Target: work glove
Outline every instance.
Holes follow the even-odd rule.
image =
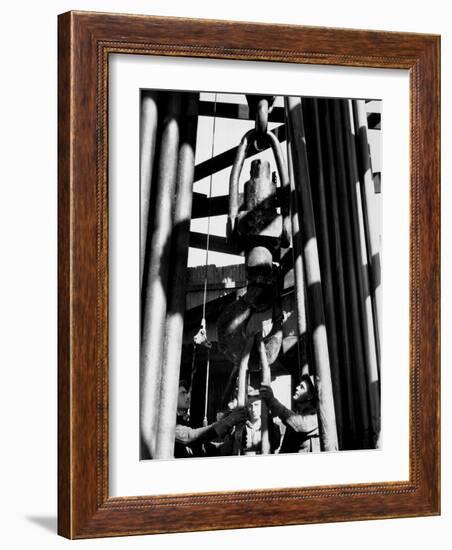
[[[274,402],[275,398],[272,388],[268,385],[262,384],[260,388],[259,394],[261,398],[262,399],[269,405]]]
[[[273,416],[279,416],[283,421],[293,413],[282,404],[278,401],[274,395],[272,388],[268,385],[262,384],[260,389],[259,394],[262,400],[264,400]]]
[[[214,427],[219,436],[224,436],[232,427],[245,421],[247,417],[247,411],[246,407],[236,407],[226,416],[215,424]]]

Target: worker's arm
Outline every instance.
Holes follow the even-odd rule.
[[[189,445],[193,443],[198,442],[208,441],[217,437],[217,433],[212,425],[204,427],[196,428],[192,428],[188,426],[177,424],[175,432],[175,441],[185,445]]]
[[[238,424],[245,421],[247,413],[245,407],[238,407],[233,409],[230,414],[221,420],[208,426],[197,428],[193,428],[183,425],[176,425],[175,440],[177,442],[186,445],[190,445],[190,444],[209,441],[218,437],[223,437],[227,433],[229,429]]]
[[[286,424],[288,419],[295,413],[286,407],[279,401],[275,398],[273,391],[270,386],[266,385],[262,385],[260,389],[260,396],[265,402],[272,416],[277,416]]]
[[[280,418],[285,425],[290,427],[296,432],[308,433],[317,429],[318,424],[317,417],[315,413],[303,415],[297,413],[289,409],[276,399],[270,386],[266,385],[263,385],[260,390],[260,396],[266,403],[272,415]]]

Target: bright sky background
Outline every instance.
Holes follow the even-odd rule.
[[[217,117],[215,121],[215,136],[212,155],[212,145],[214,125],[214,117],[200,116],[198,120],[198,128],[195,163],[198,164],[238,145],[242,137],[246,132],[254,127],[254,121],[238,120],[222,118]],[[230,166],[212,176],[212,196],[219,196],[229,194],[229,177],[231,168]],[[200,93],[201,101],[216,101],[220,103],[233,103],[247,105],[245,94]],[[219,266],[243,263],[243,257],[210,251],[207,263]],[[267,158],[270,162],[272,171],[277,170],[272,153],[269,149],[245,161],[240,180],[240,192],[243,192],[243,185],[249,178],[251,160],[255,158]],[[226,215],[211,217],[210,230],[211,235],[226,236]],[[206,250],[190,248],[188,262],[189,267],[205,264]],[[191,231],[207,233],[207,217],[191,220]],[[193,191],[209,195],[210,177],[207,177],[194,184]],[[274,105],[283,108],[283,96],[278,96]],[[269,122],[269,130],[281,124]],[[282,145],[284,155],[286,155],[285,141]]]
[[[238,120],[216,117],[214,130],[214,117],[199,116],[198,125],[195,164],[198,164],[239,145],[242,136],[250,129],[254,128],[254,121],[248,120]],[[245,94],[200,92],[200,100],[222,103],[233,103],[247,106]],[[211,196],[219,196],[228,194],[231,165],[212,176],[212,191]],[[381,171],[381,132],[377,130],[369,130],[368,134],[372,152],[373,172]],[[270,161],[272,172],[277,170],[271,148],[251,158],[246,159],[241,173],[239,189],[243,193],[243,185],[249,178],[251,160],[255,158],[264,158]],[[219,266],[243,263],[243,257],[209,251],[207,263]],[[225,236],[227,215],[211,216],[210,229],[210,235]],[[201,249],[189,248],[188,267],[204,265],[206,261],[206,251]],[[191,220],[191,231],[207,233],[208,221],[207,217]],[[205,194],[209,197],[210,181],[210,176],[194,183],[194,191]],[[277,96],[274,106],[284,107],[283,96]],[[375,104],[381,102],[373,101],[372,111],[380,111],[381,107]],[[286,142],[282,142],[282,149],[285,160],[287,156]],[[380,196],[376,194],[378,211],[381,207]],[[281,123],[269,123],[269,130],[273,129]]]

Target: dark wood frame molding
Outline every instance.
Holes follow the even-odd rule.
[[[432,35],[354,30],[82,12],[70,12],[59,16],[58,192],[59,224],[58,264],[59,315],[58,320],[58,389],[59,411],[58,530],[61,535],[74,538],[251,527],[384,518],[435,515],[440,511],[440,178],[440,37]],[[406,69],[410,72],[411,144],[410,225],[410,481],[367,484],[139,497],[108,497],[108,189],[107,176],[108,142],[107,110],[108,60],[111,53],[180,56]]]

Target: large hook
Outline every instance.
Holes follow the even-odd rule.
[[[257,129],[251,129],[243,137],[238,147],[235,159],[232,167],[229,184],[229,209],[227,225],[227,237],[229,242],[233,243],[235,239],[237,230],[236,226],[239,209],[239,181],[244,162],[249,148],[258,135]],[[274,134],[268,130],[262,137],[271,148],[276,162],[280,183],[282,189],[281,208],[281,212],[283,217],[282,246],[289,246],[290,240],[289,236],[290,194],[290,184],[287,170],[285,165],[281,146],[278,140]]]

